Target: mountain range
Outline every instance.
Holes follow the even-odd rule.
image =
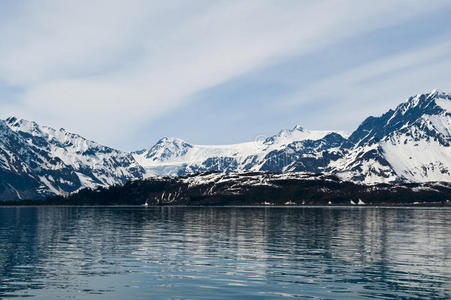
[[[327,131],[310,131],[297,126],[290,130],[282,130],[276,135],[266,138],[258,138],[253,142],[223,146],[215,146],[193,145],[176,138],[164,138],[148,150],[143,150],[132,153],[137,162],[145,168],[148,175],[177,175],[210,171],[228,172],[235,171],[309,172],[330,173],[338,175],[342,179],[372,184],[379,183],[445,181],[451,181],[451,95],[437,90],[424,94],[418,94],[379,117],[369,117],[349,136],[341,132]]]
[[[429,93],[412,96],[395,108],[378,117],[369,117],[350,135],[337,131],[311,131],[298,126],[269,137],[257,137],[255,141],[232,145],[195,145],[176,138],[163,138],[150,148],[128,153],[104,146],[62,129],[58,130],[32,122],[12,117],[0,121],[0,200],[41,199],[49,196],[70,194],[84,188],[93,188],[120,185],[132,180],[161,176],[172,176],[207,172],[240,173],[262,171],[283,173],[302,172],[332,174],[341,180],[371,185],[381,183],[395,184],[400,183],[451,182],[451,95],[437,89]]]

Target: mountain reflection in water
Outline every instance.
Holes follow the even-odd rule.
[[[451,298],[451,209],[347,207],[302,208],[222,207],[31,207],[1,207],[0,212],[0,297],[34,296],[40,299],[67,298],[97,299],[170,298],[223,299],[236,298],[313,297],[334,299],[411,297],[416,298]]]

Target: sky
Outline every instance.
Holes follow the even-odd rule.
[[[0,118],[16,116],[56,128],[63,128],[103,144],[127,151],[150,147],[163,136],[178,137],[195,144],[228,144],[254,140],[257,136],[274,134],[283,129],[299,125],[312,130],[339,130],[351,133],[369,115],[379,115],[415,94],[427,92],[437,88],[451,93],[451,1],[433,0],[239,0],[154,1],[150,0],[22,0],[1,0],[0,5]]]

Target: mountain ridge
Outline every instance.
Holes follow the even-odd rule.
[[[35,191],[30,193],[23,187],[16,188],[4,177],[2,181],[2,187],[0,193],[10,190],[8,194],[15,193],[18,199],[31,197],[41,198],[56,194],[63,195],[71,193],[83,188],[96,188],[100,186],[109,186],[115,184],[121,184],[133,179],[142,178],[145,171],[136,162],[130,154],[107,147],[86,139],[79,135],[68,132],[63,129],[58,130],[37,124],[36,122],[11,117],[1,122],[2,128],[3,140],[11,141],[9,152],[14,153],[17,157],[9,159],[2,155],[3,161],[16,161],[23,168],[14,172],[24,178],[24,182],[29,181],[30,189]],[[0,147],[3,151],[6,147]],[[7,169],[4,164],[3,169]]]
[[[411,182],[451,182],[451,95],[438,89],[429,93],[419,94],[409,98],[398,106],[377,117],[367,117],[350,136],[340,131],[323,131],[307,130],[298,125],[290,129],[285,129],[272,136],[266,137],[261,136],[250,142],[228,145],[196,145],[177,138],[165,137],[149,148],[128,153],[104,146],[62,129],[57,130],[34,122],[12,117],[0,121],[0,200],[8,200],[32,198],[39,199],[54,195],[67,195],[85,188],[93,189],[123,184],[129,181],[151,177],[184,175],[211,172],[229,173],[240,172],[303,172],[333,174],[341,180],[373,185],[383,183],[393,184]]]
[[[420,93],[409,98],[401,104],[378,117],[371,116],[365,119],[355,131],[349,136],[338,131],[308,131],[298,125],[291,129],[282,130],[276,135],[241,144],[217,146],[194,145],[184,142],[191,146],[182,153],[171,153],[178,159],[170,160],[152,156],[151,163],[138,154],[134,154],[135,159],[146,168],[148,175],[178,175],[212,171],[274,171],[278,172],[295,171],[322,172],[336,174],[343,179],[371,184],[380,183],[391,183],[405,181],[419,182],[432,181],[451,181],[451,158],[447,151],[451,141],[451,96],[445,92],[437,89],[427,93]],[[410,174],[407,165],[411,165],[405,157],[394,157],[401,152],[407,152],[418,157],[418,162]],[[188,152],[197,147],[197,152],[202,152],[205,157],[191,157]],[[433,152],[436,157],[420,155],[420,151]],[[207,149],[217,149],[215,153]],[[417,147],[422,142],[428,143]],[[240,151],[239,145],[245,150]]]

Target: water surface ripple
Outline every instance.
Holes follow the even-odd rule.
[[[397,208],[326,208],[186,207],[145,208],[141,207],[0,207],[0,298],[13,297],[33,297],[39,299],[148,299],[240,299],[253,298],[269,299],[287,297],[333,299],[451,298],[451,209]]]

